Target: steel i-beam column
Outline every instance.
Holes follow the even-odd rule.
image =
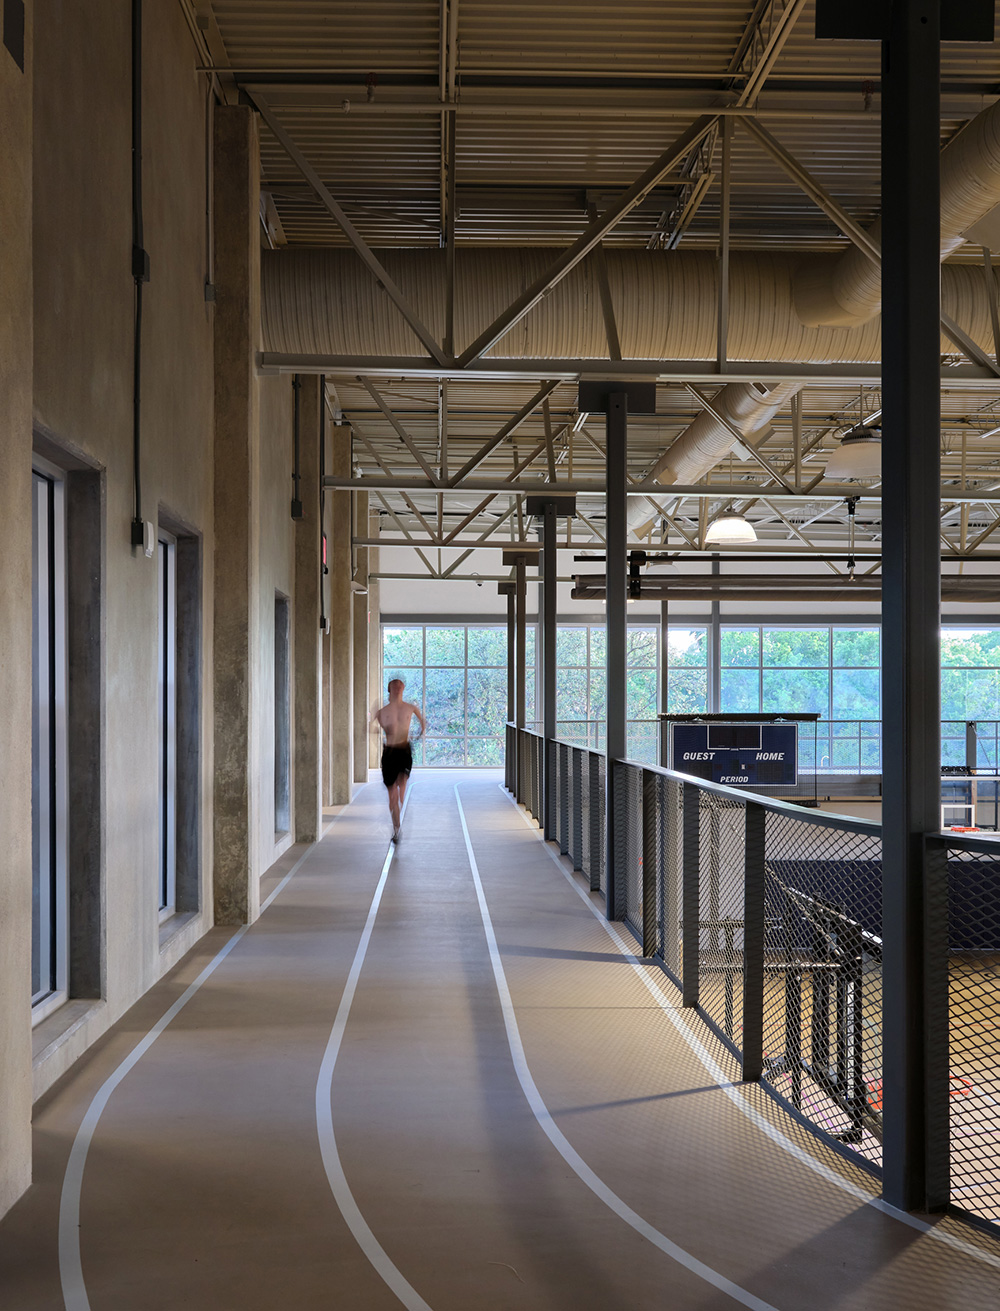
[[[659,710],[664,716],[669,710],[669,601],[665,598],[660,601],[660,654],[661,674]],[[667,721],[661,718],[658,725],[658,759],[661,767],[670,768],[669,751],[669,734]]]
[[[882,136],[883,566],[883,923],[884,957],[883,1079],[883,1194],[888,1203],[907,1210],[924,1207],[927,1189],[925,1154],[928,1124],[925,983],[923,945],[926,834],[940,828],[940,566],[939,555],[940,445],[939,98],[940,60],[940,0],[903,0],[894,4],[888,38],[883,41]]]
[[[557,836],[554,778],[554,741],[556,734],[556,630],[557,602],[557,550],[556,546],[557,508],[555,501],[545,501],[542,513],[542,587],[543,599],[542,622],[542,690],[544,753],[543,829],[546,840],[553,839]]]
[[[515,713],[516,661],[516,598],[512,588],[506,594],[507,609],[507,722],[514,722]]]
[[[607,806],[606,811],[606,913],[609,920],[619,919],[614,856],[615,840],[613,762],[625,758],[627,749],[627,697],[626,674],[627,614],[627,508],[626,485],[628,396],[624,390],[610,392],[607,399],[606,426],[606,707]]]
[[[515,724],[520,729],[525,728],[526,702],[526,565],[523,555],[515,566],[516,634],[516,659],[515,682],[516,691],[515,708]]]

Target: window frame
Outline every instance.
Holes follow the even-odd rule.
[[[43,933],[41,907],[45,906],[47,948],[42,967],[47,964],[48,984],[31,993],[31,1024],[36,1026],[67,1001],[69,994],[69,870],[68,847],[68,659],[67,642],[68,608],[66,568],[67,549],[65,472],[36,455],[32,461],[32,678],[33,720],[42,707],[36,707],[40,657],[39,602],[44,602],[46,613],[46,639],[45,680],[49,694],[44,732],[46,748],[43,767],[47,780],[42,808],[41,769],[36,793],[35,767],[32,771],[32,882],[34,898],[36,828],[46,832],[47,874],[39,870],[39,939]],[[44,596],[39,589],[43,567],[45,580]],[[43,498],[45,506],[44,523],[38,511]],[[32,929],[32,956],[35,950],[35,925]],[[42,877],[46,884],[43,898],[41,885]],[[33,721],[33,747],[37,729]]]
[[[177,911],[177,560],[177,538],[161,525],[158,529],[157,554],[158,594],[158,728],[159,790],[158,911],[161,924]]]

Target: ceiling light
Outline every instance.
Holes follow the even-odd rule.
[[[839,446],[831,455],[826,466],[825,475],[828,479],[853,480],[881,477],[881,437],[879,429],[860,425],[844,435]]]
[[[573,433],[578,433],[587,422],[590,416],[588,412],[579,412],[572,429]]]
[[[757,535],[752,525],[741,515],[733,513],[724,513],[716,518],[708,527],[705,534],[705,542],[715,544],[749,544],[757,541]]]

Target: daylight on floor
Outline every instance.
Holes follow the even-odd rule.
[[[996,1311],[1000,1295],[1000,67],[993,0],[628,0],[367,0],[5,0],[0,9],[0,831],[0,1310],[5,1311],[809,1311]]]

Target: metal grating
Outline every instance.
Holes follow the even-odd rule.
[[[950,1198],[953,1205],[993,1224],[1000,1223],[1000,851],[991,851],[987,842],[980,842],[972,849],[952,844],[950,837],[947,854],[948,988],[948,1113],[950,1156]]]
[[[877,832],[846,830],[832,823],[772,812],[766,818],[764,1014],[764,1079],[815,1126],[875,1164],[881,1161],[882,1117],[882,1040],[881,837]]]
[[[743,800],[704,791],[700,795],[701,860],[699,928],[699,991],[702,1007],[736,1046],[741,1046],[743,982],[744,843],[745,804]]]

